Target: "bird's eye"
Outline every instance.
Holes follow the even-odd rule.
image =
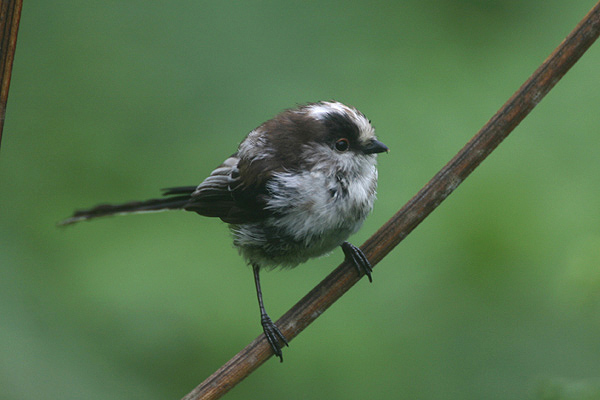
[[[345,138],[340,138],[342,139],[337,140],[335,144],[335,147],[337,151],[343,152],[349,149],[350,145],[349,140]]]

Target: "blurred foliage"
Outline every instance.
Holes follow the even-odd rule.
[[[373,121],[380,137],[393,151],[380,157],[380,187],[376,210],[352,242],[360,244],[409,199],[492,115],[592,7],[594,0],[541,0],[258,2],[187,1],[167,2],[72,1],[24,3],[0,161],[0,393],[1,399],[179,399],[261,332],[251,273],[234,251],[225,225],[184,212],[113,218],[59,230],[54,224],[77,208],[155,196],[162,187],[197,184],[231,152],[248,131],[283,109],[299,103],[333,98],[357,106]],[[600,356],[600,142],[599,44],[597,43],[489,159],[375,270],[373,285],[364,280],[286,348],[284,364],[271,360],[227,395],[229,399],[353,399],[376,398],[430,399],[599,398]],[[341,251],[293,270],[264,274],[265,302],[274,319],[282,314],[342,260]]]

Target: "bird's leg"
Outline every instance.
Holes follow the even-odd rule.
[[[359,274],[364,272],[367,276],[370,282],[372,282],[372,267],[370,263],[361,249],[348,242],[343,242],[341,247],[345,255],[347,261],[353,263],[358,270]]]
[[[283,362],[280,340],[285,346],[289,346],[287,340],[276,325],[266,313],[263,302],[259,274],[259,266],[253,265],[254,278],[261,316],[261,322],[263,329],[265,335],[275,355],[280,358],[280,362]]]

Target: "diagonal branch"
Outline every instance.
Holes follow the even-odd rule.
[[[363,244],[362,249],[374,266],[380,261],[415,228],[447,197],[466,179],[469,175],[531,111],[594,42],[600,34],[600,1],[533,74],[490,120],[459,152],[449,163],[445,166],[401,209],[369,239]],[[276,322],[288,340],[293,339],[360,279],[354,266],[344,262]],[[272,355],[272,350],[262,334],[186,396],[183,400],[217,399],[255,370]]]
[[[4,0],[0,2],[0,145],[1,143],[7,101],[16,44],[19,23],[22,6],[22,0]]]

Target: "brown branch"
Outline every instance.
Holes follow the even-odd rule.
[[[600,3],[598,3],[548,58],[521,87],[447,165],[442,168],[405,206],[361,246],[364,252],[374,265],[380,261],[442,202],[492,152],[541,100],[594,42],[600,34]],[[343,263],[278,320],[277,324],[289,341],[296,336],[348,290],[360,279],[354,267]],[[272,350],[262,334],[186,396],[183,400],[208,399],[218,399],[272,356]]]
[[[2,0],[0,3],[0,145],[1,145],[3,126],[4,126],[5,114],[12,69],[16,45],[17,36],[22,6],[22,0]]]

